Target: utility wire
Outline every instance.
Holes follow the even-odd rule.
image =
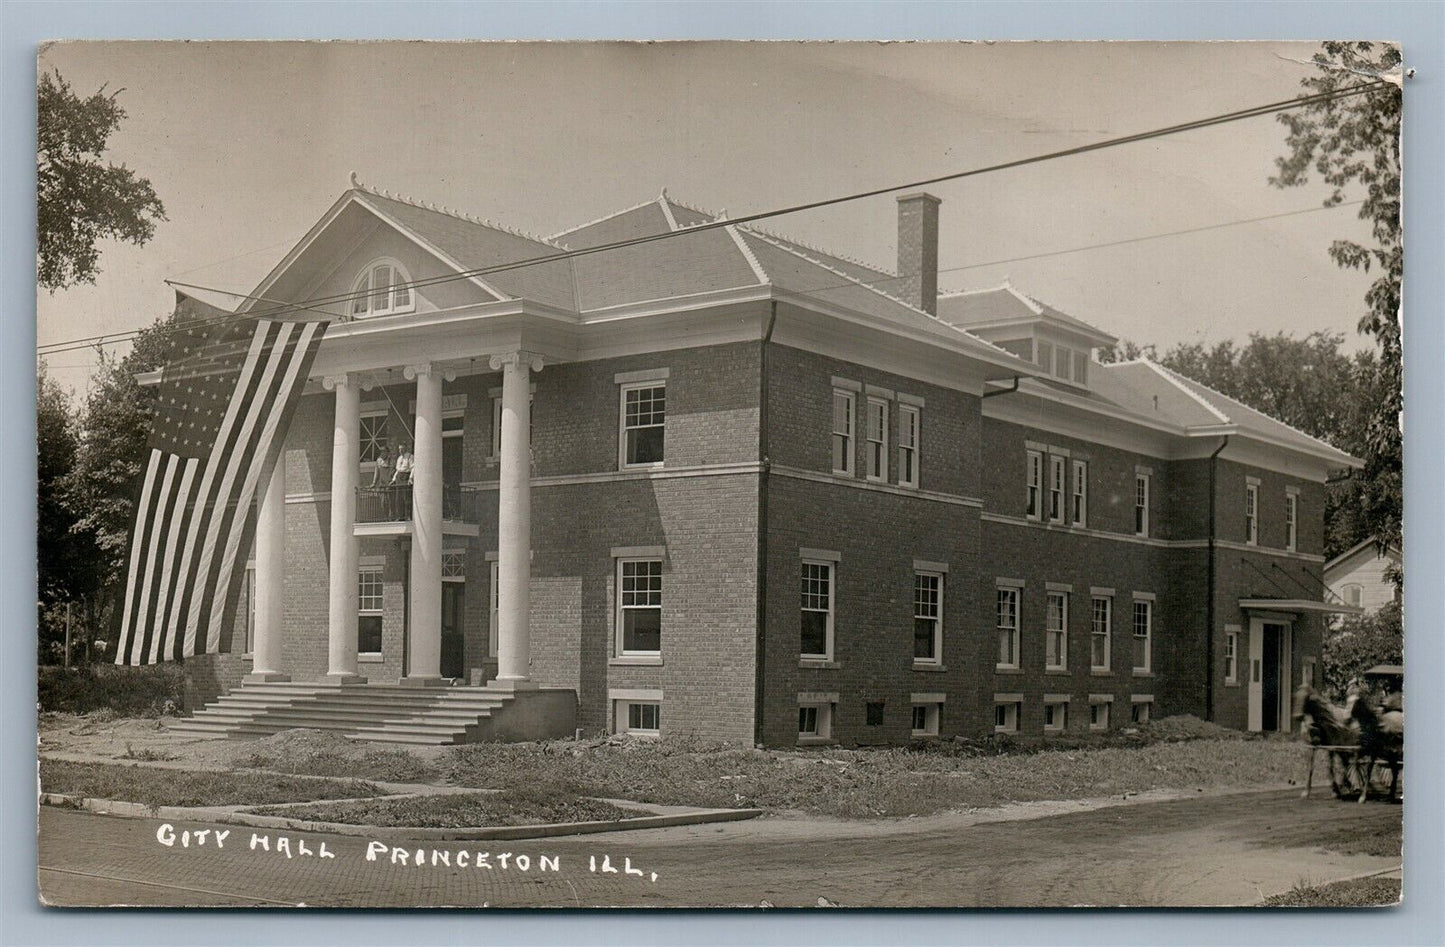
[[[508,263],[467,270],[395,285],[411,289],[466,279],[645,244],[686,234],[693,234],[892,193],[1078,155],[1127,144],[1284,111],[1396,87],[1387,81],[1377,80],[1337,90],[1275,102],[1089,144],[906,183],[804,203],[730,219],[725,218],[671,231],[533,257]],[[235,321],[252,318],[263,318],[301,310],[320,311],[315,307],[367,298],[396,287],[313,298],[298,303],[277,305],[268,310],[252,310],[226,318]],[[132,331],[75,339],[37,347],[44,356],[91,345],[115,344],[131,340],[145,330]],[[255,302],[274,302],[258,297],[168,280],[170,284],[217,292]],[[156,331],[179,331],[178,327]],[[333,318],[344,314],[325,313]]]
[[[973,263],[939,269],[940,274],[957,272],[1114,247],[1198,233],[1301,215],[1333,210],[1365,203],[1363,199],[1319,206],[1177,230],[1027,255]],[[799,297],[835,289],[863,286],[876,289],[880,286],[899,281],[901,277],[884,274],[875,280],[851,279],[847,281],[815,287],[804,294],[790,294]],[[40,353],[42,357],[76,349],[93,347],[94,342],[82,340],[72,343],[52,343],[63,347]],[[103,344],[117,344],[129,339],[114,338]],[[767,238],[772,235],[758,231],[747,231]],[[788,238],[776,237],[784,242],[791,244],[796,243]],[[61,367],[85,367],[78,363]],[[190,286],[178,281],[171,281],[177,285]]]

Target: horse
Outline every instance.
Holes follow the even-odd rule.
[[[1359,727],[1360,758],[1364,761],[1362,767],[1362,785],[1359,802],[1364,803],[1375,765],[1382,762],[1391,768],[1390,800],[1395,801],[1403,755],[1403,710],[1378,710],[1369,699],[1362,697],[1355,701],[1351,709],[1351,718]]]
[[[1313,746],[1354,747],[1360,744],[1360,730],[1352,715],[1352,710],[1337,707],[1322,697],[1307,684],[1302,684],[1294,694],[1292,720],[1309,719],[1303,731]],[[1355,754],[1348,751],[1330,750],[1328,758],[1332,790],[1337,798],[1341,798],[1350,786]],[[1304,794],[1308,795],[1313,773],[1312,767]]]

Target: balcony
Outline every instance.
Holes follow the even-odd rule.
[[[356,524],[408,524],[412,521],[413,484],[356,487]],[[478,524],[480,516],[480,491],[456,485],[444,485],[442,493],[442,517],[445,524]],[[407,530],[394,530],[401,533]]]

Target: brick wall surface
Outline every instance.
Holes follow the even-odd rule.
[[[1206,668],[1213,666],[1215,717],[1231,727],[1247,723],[1247,688],[1223,683],[1224,625],[1241,625],[1241,678],[1247,653],[1249,619],[1237,604],[1242,597],[1319,598],[1323,486],[1220,460],[1216,497],[1219,538],[1242,544],[1245,477],[1260,480],[1260,549],[1218,548],[1213,650],[1206,656],[1208,460],[1165,460],[982,417],[979,397],[782,346],[767,346],[766,449],[773,472],[668,477],[679,468],[758,461],[762,351],[752,343],[547,367],[535,376],[533,529],[532,672],[540,683],[577,689],[580,727],[596,733],[611,728],[609,689],[661,689],[663,733],[780,745],[796,743],[799,692],[839,692],[832,736],[845,743],[897,743],[909,740],[911,693],[944,693],[941,734],[991,732],[994,693],[1023,693],[1022,734],[1042,734],[1044,694],[1070,696],[1069,730],[1087,729],[1089,694],[1112,694],[1115,726],[1127,723],[1131,695],[1153,695],[1156,713],[1206,713]],[[283,670],[299,681],[326,672],[332,395],[305,397],[287,439],[287,576]],[[477,537],[447,535],[445,546],[465,553],[464,664],[483,680],[496,673],[488,645],[491,610],[490,555],[496,550],[496,460],[491,455],[492,394],[500,374],[465,375],[444,386],[445,396],[466,395],[462,479],[475,492]],[[616,547],[664,547],[663,645],[660,664],[629,663],[616,656]],[[1023,516],[1026,440],[1060,448],[1089,463],[1088,528],[982,520],[979,511]],[[666,463],[659,476],[618,473],[619,372],[667,368]],[[834,664],[804,668],[799,661],[800,553],[801,548],[836,550]],[[360,555],[385,563],[382,659],[359,666],[370,680],[397,680],[405,668],[408,538],[363,538]],[[917,671],[912,658],[914,560],[946,563],[943,668]],[[998,577],[1022,580],[1020,669],[1009,674],[996,670],[995,584]],[[832,381],[835,376],[858,384],[853,476],[834,477],[831,457]],[[1061,674],[1044,669],[1044,620],[1047,583],[1070,585],[1068,668]],[[920,492],[897,486],[899,393],[921,398]],[[870,390],[890,405],[887,484],[865,482],[866,406]],[[1112,667],[1101,675],[1090,670],[1091,587],[1114,588]],[[1130,671],[1132,600],[1135,591],[1154,593],[1153,668],[1146,678]],[[395,381],[363,393],[363,402],[393,405],[391,437],[407,439],[414,385]],[[1141,464],[1152,470],[1150,543],[1134,538],[1134,473]],[[1293,625],[1293,667],[1319,654],[1321,620],[1306,616]],[[1283,555],[1285,487],[1299,489],[1299,555]],[[760,476],[764,476],[766,569],[758,576]],[[882,725],[865,723],[868,702],[884,703]]]

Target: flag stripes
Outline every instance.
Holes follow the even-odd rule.
[[[325,323],[255,319],[247,340],[245,326],[224,325],[191,330],[194,341],[175,366],[168,366],[133,527],[124,609],[115,661],[120,664],[143,664],[224,650],[229,643],[224,619],[241,581],[236,561],[251,532],[250,510],[260,482],[278,460],[283,436],[325,329]]]

